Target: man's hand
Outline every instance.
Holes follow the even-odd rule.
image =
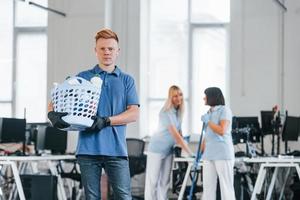
[[[104,128],[111,125],[110,120],[108,117],[104,117],[92,116],[91,119],[94,120],[94,121],[91,127],[85,129],[85,132],[98,132]]]
[[[210,121],[210,117],[209,114],[204,114],[203,116],[202,114],[201,121],[202,121],[206,124]]]
[[[62,119],[62,117],[68,115],[68,113],[66,112],[59,112],[51,111],[49,112],[48,113],[48,119],[52,122],[50,123],[54,126],[53,127],[60,129],[68,128],[71,125],[69,124]]]

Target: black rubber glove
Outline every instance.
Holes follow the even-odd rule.
[[[85,129],[85,132],[98,132],[103,129],[103,128],[111,125],[110,119],[107,117],[92,116],[91,119],[94,120],[94,121],[91,127]]]
[[[48,113],[48,119],[52,122],[50,123],[54,126],[53,127],[60,129],[68,128],[71,125],[69,124],[62,119],[62,117],[68,115],[68,113],[66,112],[59,112],[51,111],[49,112]]]

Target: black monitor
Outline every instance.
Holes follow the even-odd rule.
[[[67,131],[63,131],[49,126],[38,126],[38,130],[36,136],[36,151],[39,152],[45,150],[51,150],[52,155],[53,154],[64,154],[67,148]]]
[[[232,126],[233,133],[233,138],[236,137],[237,137],[240,139],[242,138],[245,143],[247,140],[247,135],[243,132],[239,133],[239,131],[236,131],[236,130],[244,128],[250,128],[249,141],[255,143],[256,143],[260,142],[261,132],[261,130],[259,124],[258,117],[233,117]],[[235,133],[237,135],[235,136],[234,135]]]
[[[272,111],[261,111],[261,125],[262,133],[265,135],[269,134],[273,134],[274,132],[274,125],[273,127],[274,115],[275,113]]]
[[[25,119],[9,118],[0,118],[0,143],[16,143],[23,142],[25,141],[26,127],[26,121]]]
[[[300,118],[298,117],[290,116],[286,116],[286,117],[282,133],[282,140],[285,141],[297,141],[300,134]]]
[[[37,135],[38,127],[42,126],[46,127],[44,126],[51,126],[51,124],[47,122],[35,122],[33,123],[27,123],[26,126],[27,131],[29,131],[29,135],[27,143],[28,141],[29,145],[30,143],[34,143],[34,144],[36,143]]]
[[[241,143],[246,143],[247,141],[247,134],[244,133],[246,132],[242,132],[237,129],[233,129],[232,132],[232,140],[234,145]]]

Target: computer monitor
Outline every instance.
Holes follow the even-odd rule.
[[[25,119],[9,118],[0,118],[0,143],[16,143],[23,142],[25,141],[26,125],[26,121]]]
[[[38,130],[36,136],[36,143],[35,148],[38,153],[44,150],[51,150],[52,155],[53,154],[64,154],[66,150],[67,146],[67,131],[63,131],[49,126],[38,126]]]
[[[260,142],[261,132],[261,130],[259,124],[258,117],[238,117],[234,116],[233,119],[232,124],[232,128],[233,132],[236,130],[243,128],[250,128],[249,141],[255,143],[256,143]],[[246,142],[247,138],[246,139],[246,134],[242,133],[239,134],[237,130],[238,136],[236,136],[244,139],[242,140]]]
[[[247,138],[247,134],[243,133],[236,129],[233,129],[232,132],[232,140],[234,145],[241,143],[246,143],[248,139]]]
[[[261,129],[263,134],[265,135],[269,134],[273,134],[274,132],[274,114],[276,114],[272,111],[261,111]]]
[[[51,126],[51,124],[47,122],[35,122],[33,123],[29,122],[31,123],[26,123],[26,128],[28,132],[29,130],[29,134],[28,141],[27,141],[30,145],[31,143],[35,144],[36,143],[37,135],[38,127],[42,126],[46,127],[47,126]]]
[[[297,141],[300,134],[300,119],[299,117],[291,116],[286,116],[286,117],[282,133],[282,140],[285,141]]]

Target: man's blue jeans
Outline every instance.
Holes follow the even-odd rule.
[[[80,155],[77,158],[80,167],[82,182],[84,187],[86,199],[89,200],[100,200],[101,198],[100,183],[102,168],[104,168],[105,172],[108,176],[109,182],[112,187],[115,200],[132,200],[131,193],[131,184],[129,168],[127,157],[96,156]]]

